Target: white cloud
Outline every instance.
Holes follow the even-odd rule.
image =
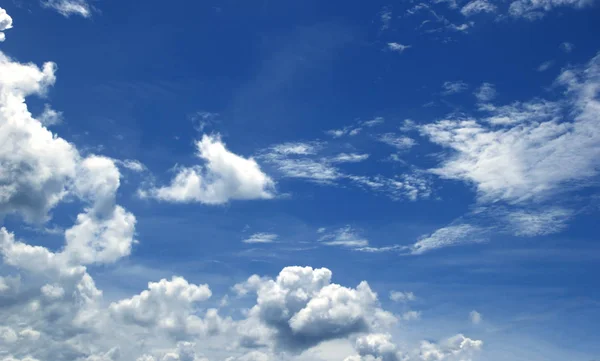
[[[494,85],[490,83],[482,83],[482,85],[476,90],[474,94],[478,101],[479,102],[484,103],[488,102],[492,100],[496,97],[496,90]]]
[[[441,228],[429,235],[422,236],[412,247],[412,254],[422,254],[429,251],[440,248],[460,244],[482,242],[481,229],[478,227],[467,224],[460,224]]]
[[[43,112],[38,116],[38,120],[42,123],[43,126],[47,127],[58,124],[62,123],[63,116],[62,112],[57,111],[51,108],[49,104],[45,104]]]
[[[573,212],[567,209],[555,207],[541,211],[529,210],[519,210],[511,212],[506,215],[507,221],[510,228],[513,233],[518,236],[529,236],[527,237],[546,235],[559,232],[566,228],[568,221],[573,217]]]
[[[461,334],[459,334],[437,344],[427,341],[422,341],[420,348],[414,356],[417,360],[430,361],[472,361],[473,355],[480,351],[483,345],[482,341],[468,338]]]
[[[548,12],[557,7],[564,7],[581,8],[593,4],[593,0],[516,0],[511,3],[509,7],[509,14],[514,17],[522,17],[531,20],[539,19],[544,16],[546,12]]]
[[[492,113],[499,109],[501,114],[494,114],[504,120],[491,122],[506,125],[502,127],[490,127],[471,119],[460,119],[444,120],[422,127],[423,134],[429,137],[433,142],[452,149],[453,153],[433,172],[444,178],[462,180],[476,186],[480,201],[491,202],[502,200],[515,203],[546,198],[552,194],[583,186],[597,173],[600,157],[600,102],[597,98],[600,87],[600,55],[596,55],[583,69],[574,69],[563,72],[557,82],[567,88],[567,97],[559,102],[534,101],[530,103],[523,103],[515,114],[508,108],[491,108]],[[528,110],[524,114],[534,114],[533,119],[524,119],[522,109]]]
[[[331,158],[331,161],[335,163],[351,163],[360,162],[365,160],[369,158],[369,154],[346,153],[345,153],[341,153]]]
[[[361,133],[364,128],[371,128],[381,124],[385,121],[383,117],[376,117],[369,120],[363,121],[359,121],[352,125],[349,125],[339,129],[334,129],[326,131],[326,133],[334,138],[339,138],[345,136],[355,136]]]
[[[471,16],[482,12],[487,13],[491,13],[496,11],[497,7],[493,4],[485,0],[473,0],[462,7],[461,12],[464,16]]]
[[[73,15],[77,15],[81,16],[85,18],[91,17],[91,8],[86,0],[42,0],[41,4],[45,7],[53,9],[62,15],[66,17]]]
[[[346,226],[331,233],[326,234],[320,237],[319,241],[326,245],[331,246],[339,246],[353,248],[367,247],[369,244],[368,240],[363,238],[358,235],[357,231],[350,226]]]
[[[408,311],[404,313],[403,313],[401,317],[402,320],[406,321],[410,321],[419,320],[421,317],[421,312],[419,311]]]
[[[278,235],[277,234],[269,233],[255,233],[248,238],[243,240],[244,241],[241,242],[250,244],[261,243],[271,243],[275,242],[278,237]]]
[[[411,148],[416,145],[416,141],[409,137],[405,136],[397,135],[393,133],[386,133],[379,136],[378,140],[384,143],[396,148],[400,150],[406,150]]]
[[[381,30],[385,30],[389,29],[391,23],[392,17],[392,13],[389,9],[385,8],[381,11],[380,16],[381,26]]]
[[[12,28],[12,23],[13,21],[11,17],[7,14],[6,10],[0,7],[0,42],[4,41],[5,40],[5,36],[4,31]]]
[[[401,302],[414,301],[416,298],[413,292],[409,292],[391,291],[389,296],[390,300],[391,300],[395,302]]]
[[[274,190],[275,184],[271,178],[262,171],[256,161],[251,158],[244,158],[229,151],[218,135],[203,135],[202,139],[196,143],[198,152],[197,156],[207,164],[201,166],[187,167],[181,168],[169,186],[156,188],[141,192],[141,196],[150,196],[164,201],[177,202],[197,202],[207,204],[222,204],[232,200],[268,199],[274,198]]]
[[[389,50],[399,53],[403,53],[406,50],[412,47],[411,45],[406,45],[395,42],[388,42],[387,45]]]
[[[467,90],[468,86],[465,82],[461,81],[447,81],[443,83],[442,87],[443,91],[442,94],[447,95],[455,94],[463,92]]]
[[[137,160],[129,159],[125,159],[127,160],[120,161],[120,160],[116,161],[118,165],[119,165],[131,171],[138,173],[142,172],[146,170],[146,166],[144,164]]]
[[[469,313],[469,318],[472,324],[473,324],[477,325],[481,323],[482,319],[482,315],[478,312],[474,310]]]
[[[575,47],[576,46],[572,43],[568,42],[564,42],[560,44],[560,49],[566,53],[571,53]]]
[[[264,280],[257,285],[257,303],[248,314],[273,331],[277,348],[293,351],[300,351],[316,345],[323,341],[347,337],[352,334],[388,326],[396,322],[396,318],[391,314],[379,308],[377,296],[363,280],[356,288],[349,288],[331,283],[331,271],[325,268],[315,269],[308,267],[286,267],[281,271],[276,280]],[[259,279],[256,275],[251,281],[255,283]]]
[[[539,72],[543,72],[549,69],[553,66],[554,62],[555,61],[549,60],[551,61],[546,61],[542,63],[537,67],[537,71]]]

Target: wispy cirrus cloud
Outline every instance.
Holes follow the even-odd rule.
[[[43,7],[50,8],[56,11],[62,15],[66,17],[70,17],[72,15],[77,15],[82,17],[87,18],[91,17],[92,13],[92,8],[86,0],[42,0],[41,4]]]
[[[250,236],[242,241],[243,243],[252,244],[261,244],[272,243],[276,241],[278,237],[278,235],[273,233],[264,233],[260,232],[262,233],[255,233]]]

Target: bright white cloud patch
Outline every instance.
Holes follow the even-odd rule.
[[[86,0],[42,0],[41,4],[45,7],[50,8],[56,11],[62,15],[66,17],[73,15],[78,15],[87,18],[91,16],[91,8]]]
[[[406,150],[411,148],[416,145],[416,141],[409,137],[405,136],[397,135],[393,133],[386,133],[382,135],[377,139],[382,142],[398,149],[399,150]]]
[[[600,55],[596,55],[584,68],[568,70],[562,73],[557,82],[566,88],[567,98],[561,102],[548,102],[536,100],[513,107],[492,107],[488,110],[494,115],[487,120],[493,124],[506,125],[502,127],[490,127],[473,119],[456,119],[444,120],[422,127],[422,132],[434,142],[453,150],[452,154],[433,172],[445,178],[462,180],[475,185],[481,202],[504,200],[514,203],[544,198],[553,193],[587,185],[586,181],[595,176],[600,165],[600,125],[598,93],[600,89]]]
[[[142,196],[149,196],[160,200],[174,202],[197,202],[207,204],[222,204],[232,200],[271,199],[275,193],[274,188],[275,184],[271,178],[263,172],[257,162],[251,158],[245,158],[229,151],[218,135],[205,135],[196,144],[198,152],[197,156],[205,162],[203,166],[187,167],[181,168],[169,186],[156,188],[141,192]]]
[[[12,28],[12,23],[13,21],[11,17],[7,14],[6,10],[0,7],[0,42],[4,41],[6,37],[4,31]]]
[[[395,42],[389,42],[387,45],[389,50],[399,53],[402,53],[413,46],[410,45],[406,45]]]
[[[278,237],[278,235],[277,234],[269,233],[254,233],[256,234],[252,234],[249,238],[242,240],[244,241],[241,242],[250,244],[263,243],[272,243],[276,241]]]
[[[319,241],[326,245],[331,246],[340,246],[345,247],[356,248],[365,247],[369,245],[368,240],[363,238],[359,236],[356,230],[349,226],[347,226],[337,230],[332,233],[326,234],[321,237]]]

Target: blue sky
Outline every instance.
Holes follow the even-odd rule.
[[[596,360],[600,355],[596,334],[600,320],[597,229],[600,158],[600,9],[594,0],[432,1],[397,2],[373,1],[217,1],[157,2],[62,0],[6,0],[0,11],[0,321],[0,360],[265,361],[269,360],[414,361]]]

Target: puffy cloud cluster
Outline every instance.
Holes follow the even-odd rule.
[[[197,202],[207,204],[222,204],[232,200],[268,199],[273,198],[275,193],[273,180],[261,170],[257,162],[251,158],[244,158],[228,150],[218,135],[204,135],[201,140],[196,143],[197,149],[197,156],[205,162],[204,166],[187,167],[181,168],[169,186],[155,188],[141,192],[142,196],[149,196],[161,200],[173,202]]]
[[[12,19],[7,13],[5,9],[1,8],[0,9],[0,42],[4,41],[5,40],[5,36],[4,31],[8,29],[12,28]]]
[[[256,290],[257,303],[249,312],[250,317],[265,325],[273,332],[276,348],[294,351],[301,351],[327,340],[347,337],[353,334],[388,326],[396,321],[395,316],[379,307],[377,296],[364,281],[355,288],[348,288],[331,282],[331,271],[325,268],[315,269],[308,267],[285,267],[275,280],[252,277],[247,281],[247,286],[240,285],[239,288],[252,288]]]

